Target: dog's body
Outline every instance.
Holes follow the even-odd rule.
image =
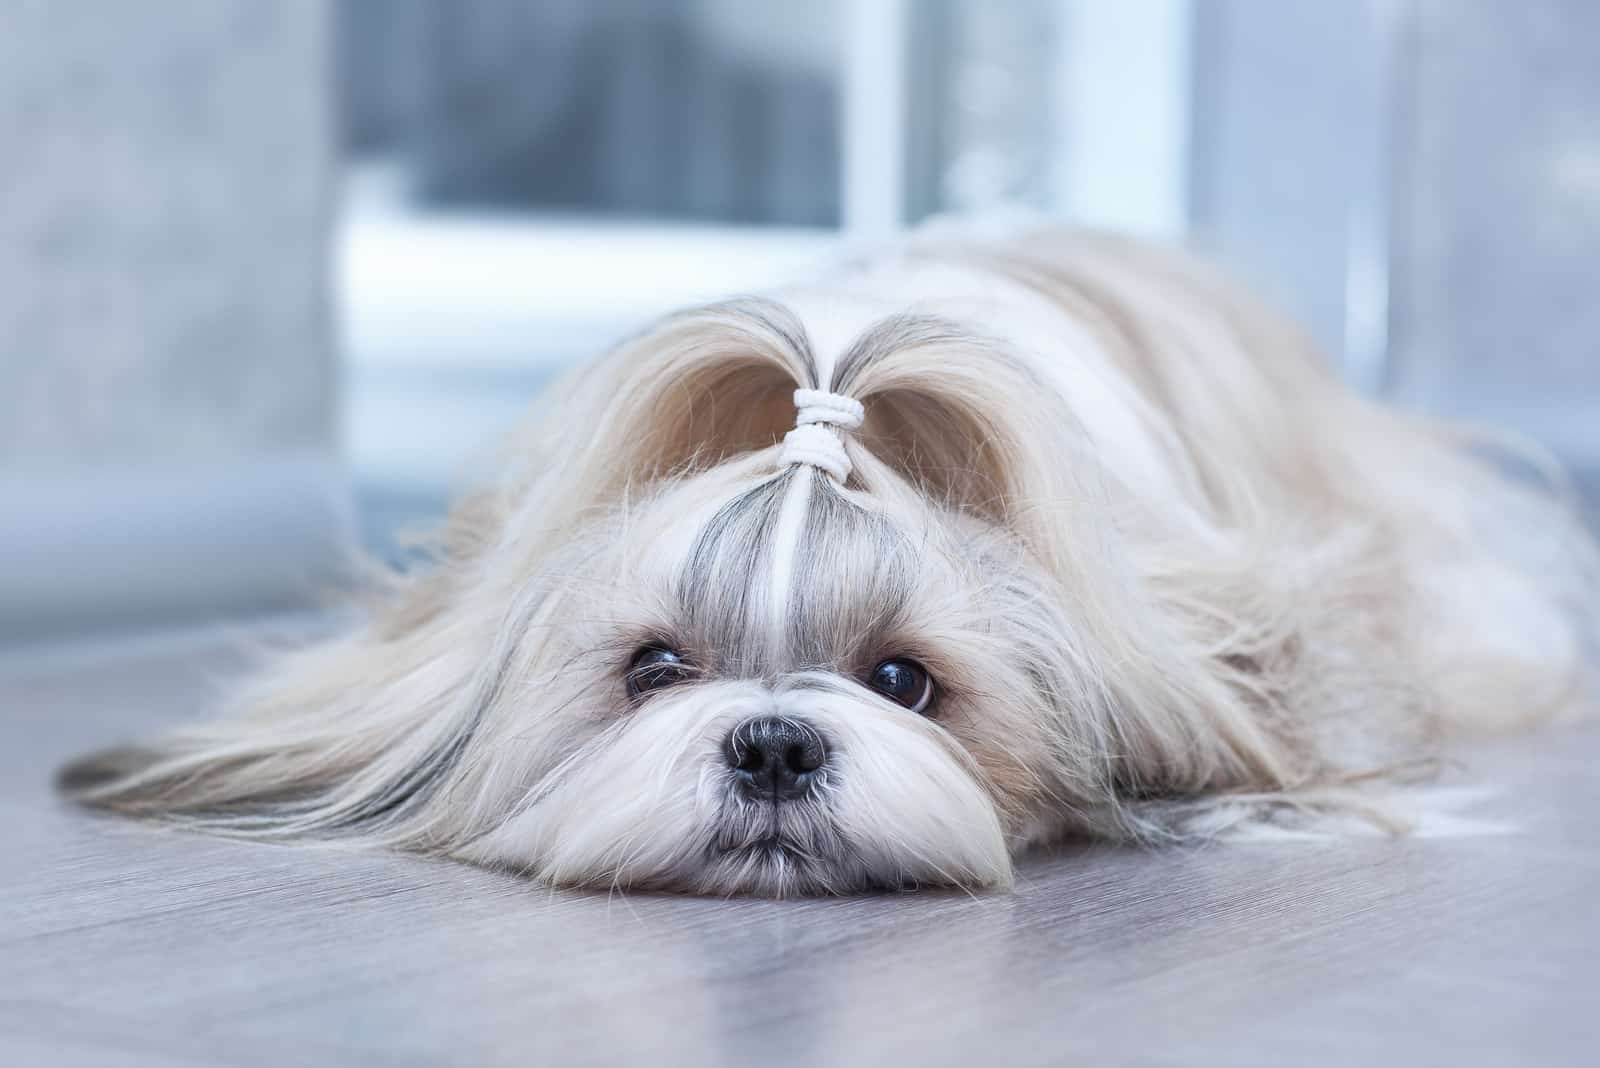
[[[449,519],[437,567],[393,589],[359,632],[294,655],[259,678],[232,717],[157,744],[88,758],[66,772],[67,786],[89,803],[229,833],[279,837],[345,835],[522,870],[554,883],[782,894],[933,884],[1007,886],[1014,856],[1032,843],[1076,832],[1146,840],[1207,834],[1232,821],[1357,805],[1355,782],[1418,767],[1443,736],[1534,723],[1580,701],[1584,649],[1593,636],[1594,551],[1564,504],[1502,476],[1461,433],[1382,410],[1342,389],[1297,333],[1204,268],[1176,255],[1116,239],[1043,231],[997,240],[926,236],[817,284],[674,315],[566,381],[510,445],[504,482],[468,496]]]

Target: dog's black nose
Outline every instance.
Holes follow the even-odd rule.
[[[725,758],[748,793],[754,797],[790,800],[802,797],[812,788],[817,772],[826,763],[827,751],[822,736],[813,728],[799,720],[783,717],[760,717],[744,721],[729,732],[723,747]]]

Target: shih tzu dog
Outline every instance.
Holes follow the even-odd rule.
[[[1569,505],[1491,456],[1482,437],[1380,408],[1342,388],[1295,329],[1183,255],[1114,238],[1041,230],[995,238],[926,233],[814,283],[671,315],[557,386],[506,449],[504,478],[465,496],[446,522],[432,566],[394,579],[355,631],[289,655],[250,682],[226,717],[152,743],[89,756],[63,771],[63,788],[90,805],[225,834],[274,839],[343,837],[521,871],[551,884],[782,895],[939,885],[1003,889],[1025,849],[1075,834],[1154,843],[1374,810],[1362,785],[1422,768],[1443,739],[1539,722],[1583,704],[1594,632],[1595,553]]]

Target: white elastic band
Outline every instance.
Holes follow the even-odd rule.
[[[859,428],[864,420],[864,408],[860,402],[848,396],[810,389],[796,389],[793,395],[794,404],[798,410],[796,425],[819,424],[829,424],[848,430]]]
[[[846,431],[858,428],[864,419],[864,409],[860,402],[847,396],[809,389],[797,389],[792,396],[797,409],[797,425],[785,435],[777,466],[784,468],[796,464],[807,464],[823,471],[842,484],[849,476],[852,466],[836,427]]]

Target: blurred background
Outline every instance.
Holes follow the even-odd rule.
[[[484,443],[509,424],[549,378],[681,303],[767,286],[936,213],[1021,206],[1060,218],[1191,243],[1216,257],[1307,326],[1352,385],[1414,408],[1510,426],[1544,442],[1583,475],[1600,468],[1600,5],[1584,0],[811,0],[0,0],[0,640],[25,649],[71,634],[121,632],[304,609],[359,543],[393,556],[396,530],[438,514]]]

